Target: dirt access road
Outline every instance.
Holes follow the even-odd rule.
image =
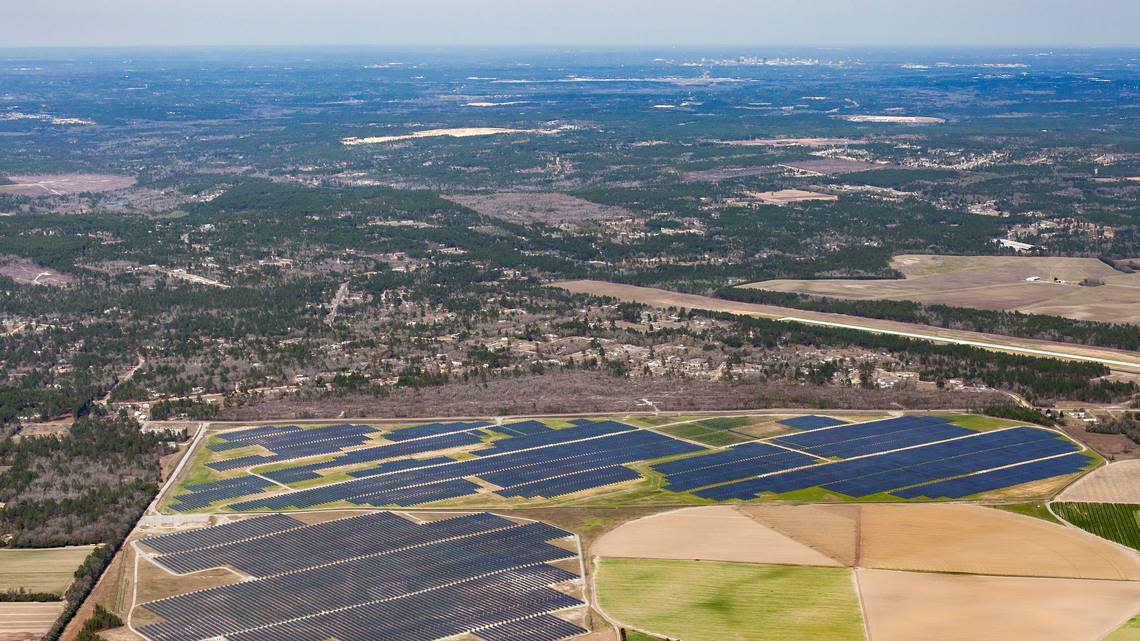
[[[551,283],[570,292],[612,297],[625,301],[637,302],[661,308],[673,307],[721,312],[792,322],[845,328],[874,333],[895,335],[944,343],[967,345],[995,351],[1100,363],[1116,371],[1140,373],[1140,353],[1103,348],[940,328],[930,326],[803,310],[767,305],[739,302],[698,295],[674,292],[666,290],[590,280],[577,280]]]

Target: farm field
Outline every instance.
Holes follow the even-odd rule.
[[[1050,506],[1061,518],[1089,532],[1101,537],[1140,551],[1140,505],[1093,502],[1084,503],[1074,502],[1055,502]]]
[[[72,583],[75,571],[94,548],[93,546],[76,546],[72,547],[47,549],[0,549],[0,591],[23,589],[32,592],[44,592],[61,593]]]
[[[1058,497],[1057,501],[1119,503],[1140,504],[1140,460],[1114,462],[1096,470],[1067,488]]]
[[[63,602],[29,603],[0,603],[0,641],[33,641],[42,637],[50,628],[63,609]]]
[[[702,295],[681,293],[662,289],[593,280],[558,281],[551,285],[573,292],[609,297],[628,302],[636,302],[660,308],[700,309],[718,312],[849,328],[872,332],[883,332],[934,341],[954,342],[997,351],[1047,355],[1063,359],[1094,360],[1124,371],[1140,372],[1140,358],[1134,352],[1046,341],[940,328],[930,326],[795,309],[775,306],[734,301]],[[1090,319],[1107,318],[1135,318],[1118,309],[1101,315],[1092,311],[1093,305],[1083,300],[1081,306]],[[901,281],[857,281],[861,283],[895,283]],[[803,281],[817,284],[831,281]],[[1082,288],[1084,295],[1088,294],[1088,288]]]
[[[1140,615],[1133,618],[1104,639],[1104,641],[1136,641],[1140,640]]]
[[[1054,432],[968,415],[899,417],[873,420],[849,415],[859,423],[828,416],[747,416],[643,417],[626,422],[612,419],[530,419],[496,424],[483,420],[390,425],[342,424],[320,426],[284,425],[241,428],[215,433],[191,454],[191,463],[161,505],[169,512],[236,511],[412,506],[499,509],[556,505],[611,506],[704,504],[728,500],[937,500],[1017,492],[1046,497],[1098,460]],[[951,467],[936,465],[945,458],[954,459]]]
[[[772,641],[810,639],[826,639],[832,641],[856,641],[864,639],[858,603],[849,569],[842,568],[794,567],[731,563],[607,558],[599,561],[597,570],[598,604],[603,611],[632,627],[690,641]]]
[[[1060,581],[1040,578],[916,573],[869,569],[857,569],[869,633],[874,641],[971,641],[1098,640],[1132,614],[1140,601],[1140,583],[1114,581]]]
[[[750,288],[844,298],[908,300],[925,303],[1054,315],[1077,319],[1110,322],[1128,322],[1140,317],[1140,277],[1116,271],[1095,258],[921,255],[898,255],[892,259],[891,266],[905,276],[899,280],[770,280],[745,285]],[[1085,278],[1102,279],[1105,284],[1096,288],[1082,287],[1077,284]],[[1053,283],[1054,278],[1064,280],[1065,284]],[[1029,278],[1040,279],[1032,283]]]
[[[763,505],[680,509],[625,523],[599,539],[592,549],[598,570],[594,577],[601,609],[625,625],[668,636],[700,639],[681,626],[687,621],[730,625],[756,611],[781,611],[787,594],[798,588],[773,581],[811,576],[813,571],[854,571],[859,598],[856,621],[866,626],[873,640],[998,641],[1098,641],[1136,613],[1140,603],[1140,558],[1070,527],[982,506],[960,505]],[[706,561],[708,541],[700,536],[684,537],[674,533],[703,518],[730,523],[728,517],[712,511],[735,510],[783,536],[779,544],[757,545],[755,532],[734,522],[714,535],[720,548],[749,548],[753,554],[728,564]],[[760,575],[777,568],[788,573],[761,585],[766,588],[739,600],[731,594],[747,588],[707,578],[708,567],[751,566]],[[844,639],[842,632],[831,635],[791,625],[766,638]],[[806,557],[787,554],[789,540],[840,567],[822,567]],[[661,549],[675,561],[658,559],[652,536],[661,536]],[[662,564],[675,564],[689,571],[659,569]],[[795,613],[784,613],[781,620],[796,622]]]

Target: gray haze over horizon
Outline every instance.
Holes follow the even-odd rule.
[[[1029,47],[1140,46],[1140,2],[1133,0],[475,0],[81,0],[11,1],[0,15],[0,47],[73,46],[292,45],[373,45],[394,47],[416,45],[635,47],[684,46],[826,46],[830,45]]]

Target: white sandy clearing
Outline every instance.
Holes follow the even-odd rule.
[[[915,124],[935,124],[946,123],[945,119],[938,117],[915,116],[876,115],[869,114],[865,115],[853,115],[841,116],[840,118],[849,122],[866,123],[892,123]]]
[[[351,146],[355,145],[383,143],[433,137],[449,137],[460,138],[519,133],[536,133],[538,130],[528,130],[507,128],[475,127],[473,128],[460,128],[425,130],[401,135],[364,137],[351,137],[342,139],[342,144]]]
[[[464,106],[469,107],[486,108],[518,105],[529,104],[529,101],[504,101],[500,102],[482,101],[466,102]]]
[[[1117,503],[1140,504],[1140,460],[1126,460],[1112,463],[1096,470],[1069,487],[1057,497],[1058,501]]]
[[[598,556],[640,558],[822,566],[840,566],[838,562],[761,524],[731,506],[712,506],[683,509],[650,516],[627,523],[601,537],[593,546],[593,554]]]
[[[884,641],[1096,641],[1116,628],[1140,608],[1140,583],[1129,582],[933,574],[864,569],[857,569],[857,574],[862,596],[865,618],[872,640]]]
[[[793,203],[812,201],[838,201],[837,195],[823,193],[797,189],[781,189],[783,190],[760,192],[746,192],[746,196],[756,199],[767,204],[771,204],[780,206]]]
[[[1041,520],[981,506],[954,504],[930,505],[882,505],[862,505],[860,566],[870,568],[978,574],[1140,581],[1140,557],[1082,531]]]

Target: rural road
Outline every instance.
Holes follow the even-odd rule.
[[[590,280],[560,281],[550,285],[576,293],[606,296],[661,308],[672,307],[703,310],[751,316],[781,321],[840,328],[926,340],[938,343],[964,345],[995,351],[1076,361],[1099,363],[1117,371],[1140,373],[1140,353],[1121,350],[1032,339],[1025,339],[978,332],[946,329],[932,326],[857,317],[839,314],[806,311],[769,305],[733,301],[706,296],[681,293],[660,289]]]

